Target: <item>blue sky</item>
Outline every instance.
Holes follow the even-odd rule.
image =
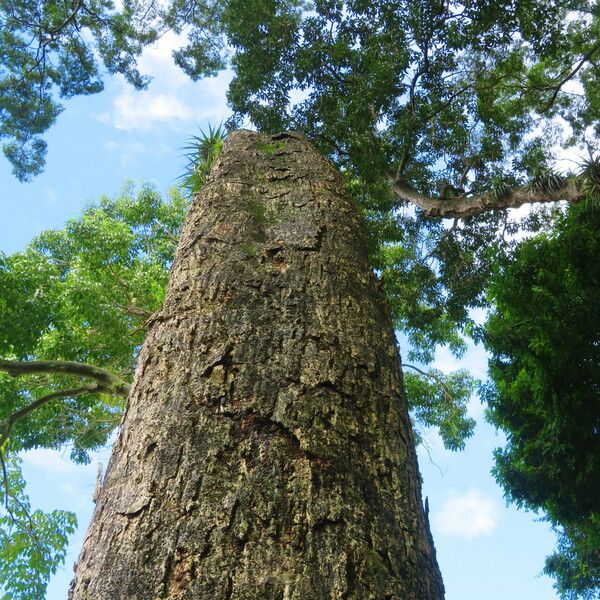
[[[109,79],[103,94],[70,101],[47,138],[50,145],[46,171],[29,184],[19,184],[11,175],[7,161],[0,162],[1,202],[5,206],[0,224],[0,251],[8,253],[20,250],[37,232],[59,226],[101,195],[116,195],[125,180],[151,181],[162,193],[175,184],[186,162],[182,152],[188,138],[209,123],[215,125],[228,115],[225,97],[228,74],[193,84],[171,64],[170,53],[178,39],[171,33],[143,55],[142,68],[155,78],[148,91],[136,92],[118,78]],[[446,452],[434,431],[426,434],[427,449],[419,448],[420,466],[424,481],[424,495],[429,497],[430,521],[449,600],[505,600],[509,599],[546,600],[557,598],[550,579],[540,574],[545,557],[554,548],[554,535],[539,517],[507,506],[490,473],[493,451],[504,439],[483,421],[483,409],[475,397],[468,410],[478,421],[475,436],[468,441],[465,452]],[[67,453],[37,449],[24,455],[24,469],[33,506],[45,509],[65,508],[77,512],[80,528],[71,543],[67,560],[49,585],[47,600],[65,599],[74,564],[93,508],[92,499],[98,460],[106,465],[111,449],[104,450],[86,468],[70,463]],[[485,378],[487,361],[481,348],[471,347],[460,362],[444,350],[438,352],[435,366],[443,370],[466,368],[478,377]]]

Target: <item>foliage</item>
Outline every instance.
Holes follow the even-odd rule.
[[[2,68],[0,86],[3,90],[0,135],[6,139],[4,150],[23,180],[42,169],[46,143],[40,138],[63,109],[59,100],[102,90],[101,63],[109,73],[122,73],[133,86],[144,88],[149,80],[137,69],[137,59],[145,46],[156,41],[167,30],[186,33],[188,43],[174,52],[174,61],[194,80],[230,66],[235,74],[228,96],[235,113],[229,126],[239,125],[246,117],[261,130],[299,129],[306,132],[323,151],[368,182],[383,179],[396,172],[426,190],[437,189],[442,179],[463,187],[466,171],[472,188],[487,188],[497,169],[522,158],[532,144],[549,146],[534,130],[541,118],[563,117],[573,129],[569,144],[580,143],[593,128],[598,128],[597,110],[600,88],[592,64],[598,52],[599,17],[592,0],[574,0],[551,4],[538,0],[503,0],[493,3],[475,0],[460,3],[416,0],[366,2],[362,0],[226,0],[170,0],[160,3],[130,0],[119,8],[110,0],[64,2],[12,0],[0,6]],[[569,93],[565,85],[576,80],[581,84],[582,96]],[[537,140],[523,141],[528,130]]]
[[[377,1],[351,0],[229,0],[222,2],[171,0],[160,4],[129,0],[120,12],[107,0],[56,6],[52,0],[44,0],[39,14],[22,0],[4,9],[4,29],[21,51],[5,60],[5,84],[15,90],[21,67],[34,63],[18,102],[0,118],[18,128],[8,135],[30,139],[50,125],[32,126],[36,110],[31,99],[38,96],[53,106],[62,84],[52,76],[67,78],[73,94],[87,92],[84,82],[99,79],[95,61],[79,61],[81,67],[43,70],[35,61],[41,49],[47,67],[69,54],[74,39],[80,54],[100,57],[112,72],[122,72],[138,88],[147,83],[136,68],[136,56],[167,29],[187,33],[188,45],[174,53],[175,62],[195,80],[230,65],[235,75],[227,96],[235,113],[227,126],[235,127],[248,120],[261,130],[274,132],[285,128],[302,130],[346,172],[370,226],[373,266],[381,271],[396,314],[396,323],[408,330],[420,358],[429,360],[432,344],[448,344],[459,353],[461,330],[470,328],[469,309],[483,304],[483,288],[490,271],[494,250],[505,250],[496,238],[512,227],[501,213],[477,218],[448,232],[445,226],[409,210],[390,192],[389,179],[399,176],[425,192],[433,192],[449,182],[473,192],[489,189],[498,180],[505,186],[527,181],[532,161],[538,166],[547,159],[554,137],[536,133],[532,110],[549,117],[559,112],[571,125],[584,108],[561,89],[566,81],[585,79],[585,99],[591,104],[598,92],[588,66],[598,48],[593,42],[598,17],[586,1],[576,0],[551,6],[541,0],[447,3],[430,0]],[[411,278],[415,303],[399,296],[397,279],[406,274]],[[192,167],[183,181],[190,190],[198,187],[205,173]],[[403,252],[391,246],[407,245],[414,266],[396,258]],[[575,128],[570,144],[585,138],[585,130]],[[191,156],[207,141],[200,137],[192,141]],[[506,187],[494,187],[496,195],[506,196]],[[32,46],[23,43],[34,30]],[[595,123],[592,110],[586,112],[590,124]],[[29,116],[20,122],[15,111]],[[40,154],[25,150],[28,158]],[[410,307],[411,315],[399,314]]]
[[[164,295],[168,273],[187,202],[174,190],[168,202],[162,201],[158,193],[148,186],[137,191],[129,184],[115,201],[102,197],[99,204],[86,210],[81,218],[69,221],[64,229],[46,231],[30,243],[23,253],[0,257],[0,353],[5,358],[21,359],[69,360],[100,365],[127,380],[131,378],[136,352],[144,337],[144,321],[159,307]],[[16,423],[11,432],[11,442],[19,450],[41,446],[56,448],[68,442],[73,443],[72,456],[77,461],[87,461],[87,450],[99,447],[120,419],[121,400],[99,394],[90,394],[84,397],[69,399],[43,407]],[[37,397],[72,386],[73,377],[42,374],[14,379],[4,375],[0,380],[1,407],[0,416],[2,420]]]
[[[201,130],[200,135],[191,137],[185,149],[187,152],[186,157],[188,160],[184,174],[181,178],[181,186],[192,196],[202,188],[215,161],[220,154],[226,135],[225,131],[222,125],[213,128],[210,124],[207,132]]]
[[[592,208],[597,208],[600,204],[600,161],[598,157],[590,156],[589,160],[584,160],[581,165],[581,171],[579,176],[586,194],[586,203]]]
[[[555,217],[554,230],[523,242],[496,275],[489,290],[494,309],[486,325],[485,343],[491,353],[490,374],[495,386],[488,395],[489,419],[508,434],[507,446],[495,452],[495,476],[511,501],[533,510],[543,510],[552,523],[562,528],[558,552],[548,559],[546,571],[557,576],[557,587],[563,597],[595,597],[600,579],[600,558],[598,554],[600,526],[600,405],[598,394],[600,387],[600,264],[597,258],[600,254],[600,213],[580,203]]]
[[[560,596],[566,600],[574,600],[578,598],[582,600],[593,600],[597,597],[597,591],[600,586],[600,523],[596,517],[592,522],[584,525],[572,524],[557,529],[558,537],[558,546],[556,552],[547,558],[544,570],[545,574],[552,576],[556,579],[556,588]]]
[[[0,136],[4,141],[3,150],[18,178],[24,181],[41,172],[45,163],[46,143],[42,137],[63,109],[61,102],[74,96],[97,93],[103,89],[102,72],[119,73],[138,90],[146,87],[150,80],[137,69],[137,59],[145,46],[154,42],[168,30],[180,31],[184,26],[192,26],[188,44],[174,53],[174,60],[185,71],[194,77],[213,74],[225,64],[220,54],[223,45],[218,36],[221,30],[219,2],[193,0],[193,11],[188,1],[176,0],[166,3],[152,3],[136,0],[124,2],[118,10],[113,0],[76,0],[72,1],[42,0],[35,2],[24,0],[11,0],[0,3],[0,54],[2,62],[0,70]]]
[[[46,586],[50,577],[64,560],[68,536],[74,532],[77,523],[74,513],[62,511],[54,511],[48,514],[38,510],[31,512],[27,498],[24,493],[25,484],[21,476],[19,460],[14,457],[2,463],[2,469],[0,491],[0,592],[4,600],[39,600],[44,598]]]
[[[460,370],[447,375],[436,369],[431,369],[426,372],[411,365],[402,365],[411,369],[416,372],[406,371],[404,375],[404,381],[413,419],[416,421],[415,434],[419,444],[423,439],[416,427],[423,426],[437,428],[445,447],[450,450],[460,450],[464,449],[466,439],[474,433],[475,420],[467,416],[467,404],[474,392],[478,383],[466,370]]]
[[[551,171],[550,169],[542,168],[536,173],[529,185],[534,192],[541,193],[556,191],[562,187],[564,183],[564,178],[560,175]]]

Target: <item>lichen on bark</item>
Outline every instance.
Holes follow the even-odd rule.
[[[70,595],[71,600],[274,599],[440,600],[443,588],[421,502],[420,483],[393,327],[383,294],[368,266],[362,222],[334,167],[299,134],[264,135],[239,131],[230,136],[201,193],[194,200],[178,248],[165,303],[151,321],[125,415],[78,564]]]

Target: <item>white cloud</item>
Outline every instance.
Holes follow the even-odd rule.
[[[438,532],[450,536],[471,539],[492,534],[496,529],[500,516],[500,510],[497,502],[492,498],[475,489],[471,489],[462,495],[452,491],[449,498],[443,503],[441,510],[435,513],[433,517],[433,523]]]
[[[173,93],[170,86],[161,86],[158,80],[151,83],[149,90],[137,91],[123,83],[122,90],[113,101],[111,111],[96,115],[100,121],[117,129],[126,131],[139,130],[149,130],[159,126],[177,129],[186,123],[210,120],[217,124],[230,114],[226,101],[225,93],[231,76],[230,72],[226,71],[213,78],[208,78],[196,83],[190,81],[177,89],[177,93]]]
[[[467,368],[473,375],[475,370],[479,371],[481,366],[480,361],[481,357],[477,356],[477,347],[469,343],[468,348],[464,355],[459,358],[453,355],[449,348],[444,346],[436,349],[433,365],[435,368],[447,373],[461,369]]]
[[[98,116],[99,120],[120,130],[149,129],[160,123],[183,121],[189,120],[191,116],[191,109],[182,102],[177,96],[170,94],[155,94],[148,92],[137,92],[133,90],[126,90],[125,92],[117,96],[113,102],[113,113],[104,113]]]
[[[102,122],[117,129],[126,131],[139,130],[148,130],[158,127],[180,129],[186,124],[209,120],[217,124],[229,115],[225,94],[232,76],[232,72],[227,70],[214,77],[194,82],[175,65],[172,56],[172,51],[185,44],[185,37],[168,31],[154,44],[145,49],[138,63],[141,73],[153,77],[147,90],[137,91],[127,84],[122,76],[117,77],[119,82],[110,110],[95,116]]]
[[[158,80],[163,84],[167,84],[178,87],[187,85],[191,81],[181,69],[174,64],[172,55],[173,51],[183,46],[186,41],[184,36],[176,34],[170,31],[165,34],[155,43],[145,49],[138,62],[139,68],[142,73],[151,76],[154,80]]]
[[[77,464],[70,460],[68,450],[55,450],[40,448],[27,451],[19,454],[23,461],[23,474],[26,481],[37,483],[32,488],[28,485],[28,492],[33,505],[44,510],[53,510],[57,508],[66,508],[70,510],[78,510],[89,505],[96,482],[99,462],[105,472],[112,449],[108,446],[90,453],[91,462],[85,465]]]

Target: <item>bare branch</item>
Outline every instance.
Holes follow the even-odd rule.
[[[513,188],[502,198],[497,197],[491,192],[475,195],[445,198],[427,196],[415,190],[403,180],[397,180],[393,182],[394,192],[402,199],[415,205],[421,209],[425,216],[433,218],[467,218],[487,211],[518,207],[528,203],[545,203],[563,200],[569,202],[577,202],[583,200],[585,195],[579,182],[574,178],[567,178],[563,185],[555,190],[542,192],[534,190],[528,185]]]
[[[90,378],[96,381],[98,385],[98,391],[103,391],[114,394],[125,396],[129,393],[130,385],[124,380],[105,369],[88,364],[72,361],[52,360],[42,361],[17,361],[2,359],[0,357],[0,371],[3,371],[14,377],[25,375],[44,373],[49,373],[85,377]]]

